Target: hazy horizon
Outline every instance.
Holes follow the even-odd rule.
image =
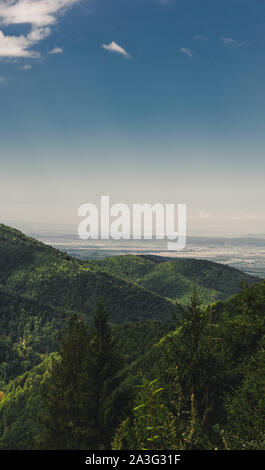
[[[38,232],[28,230],[27,234],[39,240],[44,243],[69,254],[74,257],[85,260],[88,259],[101,259],[106,257],[129,254],[140,255],[149,254],[178,259],[179,258],[203,259],[223,264],[227,264],[244,272],[263,278],[265,277],[265,235],[251,238],[240,237],[230,238],[199,236],[195,237],[188,236],[186,246],[182,251],[167,251],[167,240],[110,240],[80,240],[74,231],[70,231],[60,230],[56,232],[44,230]]]

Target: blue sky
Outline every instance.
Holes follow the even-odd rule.
[[[97,202],[100,195],[108,194],[114,202],[171,202],[188,204],[190,232],[216,234],[265,233],[264,148],[265,98],[264,83],[265,61],[265,3],[260,0],[106,0],[1,0],[0,5],[0,160],[1,164],[0,205],[1,221],[19,226],[24,223],[53,226],[77,224],[77,209],[83,202]]]

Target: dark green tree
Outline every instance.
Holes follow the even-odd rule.
[[[43,418],[43,422],[44,430],[40,441],[37,446],[45,449],[66,450],[74,450],[85,449],[87,444],[93,436],[95,425],[91,408],[91,392],[90,377],[88,373],[91,362],[90,363],[89,345],[90,339],[87,325],[75,315],[70,321],[66,332],[62,339],[61,346],[59,353],[59,359],[53,365],[45,386],[44,400],[46,412]]]
[[[116,352],[112,338],[111,329],[108,323],[109,316],[105,308],[103,297],[98,300],[96,312],[93,318],[90,347],[91,361],[90,369],[91,383],[91,387],[94,396],[93,399],[94,421],[97,432],[95,439],[94,448],[110,448],[110,441],[112,437],[114,428],[117,426],[123,405],[125,399],[126,403],[126,395],[118,392],[120,381],[118,373],[121,368],[121,360],[119,356]]]
[[[176,324],[175,334],[169,334],[160,345],[161,351],[161,360],[153,372],[161,378],[161,383],[168,395],[167,401],[173,413],[170,403],[177,401],[173,398],[176,392],[173,387],[175,371],[177,366],[180,388],[183,396],[182,411],[187,418],[187,429],[189,429],[192,416],[196,416],[196,432],[192,433],[194,441],[189,437],[188,442],[188,448],[204,449],[214,447],[219,444],[219,437],[214,435],[213,427],[224,418],[223,395],[229,381],[229,352],[223,342],[219,325],[215,322],[211,305],[203,308],[197,296],[195,287],[193,296],[189,305],[185,307],[179,306],[182,313],[182,325]]]
[[[49,449],[71,449],[75,450],[108,448],[115,427],[118,423],[122,399],[118,406],[120,396],[117,390],[119,383],[117,375],[120,365],[120,361],[115,351],[111,335],[111,330],[108,324],[108,315],[105,309],[103,299],[99,299],[96,311],[90,328],[77,316],[73,317],[63,338],[59,355],[59,360],[54,364],[46,384],[45,402],[47,413],[43,420],[44,428],[42,439],[38,446]]]

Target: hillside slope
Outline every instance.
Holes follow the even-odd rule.
[[[235,380],[240,380],[246,369],[246,363],[264,341],[265,337],[265,280],[262,282],[243,289],[232,297],[224,301],[218,301],[212,305],[211,313],[212,327],[215,335],[217,334],[221,350],[224,344],[229,348],[231,356],[230,367],[238,367],[239,373],[230,375]],[[170,329],[147,349],[136,359],[132,353],[127,363],[126,373],[129,378],[127,381],[128,386],[133,387],[140,381],[143,373],[151,378],[153,373],[155,375],[159,370],[163,370],[163,362],[167,356],[167,348],[165,347],[168,337],[170,337],[170,344],[174,342],[176,350],[182,346],[177,339],[182,327],[181,325],[174,330]]]
[[[194,286],[194,279],[196,282],[198,292],[202,300],[206,303],[210,301],[212,297],[216,300],[224,300],[239,291],[241,286],[242,281],[250,285],[261,281],[259,278],[253,277],[229,266],[215,263],[210,261],[189,259],[174,258],[170,258],[148,255],[143,256],[123,255],[89,262],[90,265],[97,266],[101,269],[113,274],[130,279],[145,288],[151,290],[161,296],[186,302],[190,300]]]
[[[139,256],[127,255],[95,261],[82,261],[72,258],[66,254],[33,239],[12,228],[0,224],[0,283],[17,295],[23,295],[43,304],[49,304],[91,315],[94,311],[98,296],[103,296],[110,314],[110,321],[117,323],[150,319],[165,320],[178,310],[171,299],[187,303],[191,297],[195,279],[199,296],[204,303],[208,303],[211,299],[218,300],[224,300],[239,291],[242,280],[250,285],[260,280],[228,266],[214,263],[209,261],[165,258],[156,256]]]
[[[25,370],[21,367],[17,369],[17,375],[10,378],[9,384],[4,384],[0,379],[0,450],[13,449],[19,450],[26,449],[32,449],[34,445],[34,441],[38,436],[41,430],[41,423],[40,418],[43,412],[43,405],[41,395],[42,390],[45,386],[45,380],[53,363],[57,358],[57,352],[36,357],[31,367]],[[112,329],[113,333],[113,338],[117,348],[118,353],[121,354],[124,360],[124,369],[121,376],[126,377],[126,372],[128,365],[143,355],[169,331],[170,326],[163,322],[155,321],[143,321],[145,322],[126,323],[122,325],[113,325]]]
[[[222,350],[225,344],[230,352],[230,362],[227,366],[231,383],[238,387],[241,383],[246,372],[246,364],[257,349],[265,333],[265,281],[243,290],[225,302],[220,301],[215,304],[213,309],[214,327],[218,327],[219,344]],[[0,393],[0,449],[32,449],[34,441],[39,434],[41,429],[39,419],[43,412],[41,396],[41,391],[45,384],[45,379],[52,364],[57,357],[56,353],[45,355],[41,363],[13,380],[3,389],[2,401]],[[168,335],[170,335],[170,344],[173,340],[176,348],[181,347],[178,341],[181,326],[170,332],[171,327],[159,322],[148,322],[131,323],[113,326],[113,338],[119,352],[125,360],[122,374],[123,382],[122,386],[132,390],[141,383],[143,374],[151,379],[157,376],[157,372],[166,371],[165,366],[168,360],[166,344]]]
[[[25,270],[29,269],[33,266],[41,265],[55,259],[68,259],[69,257],[55,249],[25,235],[21,232],[11,227],[0,224],[0,283],[4,283],[10,275],[14,273],[17,270],[21,268]]]
[[[23,373],[31,368],[42,360],[43,355],[57,350],[59,345],[60,338],[67,324],[69,319],[75,312],[50,305],[45,305],[35,300],[22,296],[16,295],[4,288],[0,287],[0,388],[18,375]]]
[[[4,287],[10,290],[17,295],[24,295],[43,304],[51,304],[67,309],[75,310],[90,315],[94,312],[96,303],[99,296],[103,296],[110,315],[111,322],[119,323],[127,321],[134,321],[146,319],[158,319],[165,320],[173,313],[177,311],[176,306],[170,301],[157,294],[138,285],[132,281],[113,275],[93,266],[84,263],[24,235],[20,232],[5,226],[0,225],[0,281]]]

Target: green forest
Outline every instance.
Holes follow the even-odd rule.
[[[10,227],[0,226],[0,450],[27,450],[175,450],[265,450],[265,281],[246,274],[228,266],[207,261],[153,256],[122,255],[100,260],[77,260]]]

